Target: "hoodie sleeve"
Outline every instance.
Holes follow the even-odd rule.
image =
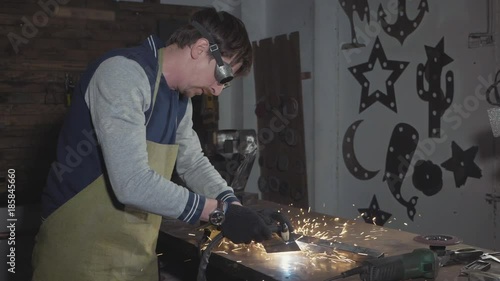
[[[168,180],[150,168],[147,154],[145,118],[144,112],[151,106],[151,90],[148,78],[144,70],[137,62],[124,57],[116,56],[108,59],[99,66],[91,80],[85,96],[85,99],[90,110],[97,137],[102,150],[106,167],[113,191],[120,202],[126,205],[149,212],[164,216],[176,218],[193,224],[198,221],[205,204],[205,197],[194,193]]]

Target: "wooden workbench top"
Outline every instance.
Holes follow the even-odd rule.
[[[236,245],[224,239],[220,246],[213,250],[209,266],[218,267],[230,276],[237,277],[243,280],[287,280],[322,281],[339,273],[359,265],[360,264],[339,255],[313,252],[308,250],[280,253],[267,253],[261,244]],[[253,208],[273,207],[288,215],[297,232],[307,235],[372,249],[385,253],[385,257],[412,252],[416,248],[428,248],[428,246],[414,241],[416,234],[368,224],[361,220],[350,220],[316,213],[263,201],[259,201]],[[197,242],[203,233],[199,225],[189,225],[176,220],[164,219],[161,228],[162,234],[167,237],[176,250],[184,249],[193,253],[197,246]],[[457,277],[463,265],[456,265],[440,268],[437,280],[441,281],[462,280],[467,280],[467,277]],[[470,245],[458,244],[446,248],[448,249],[472,248]],[[361,280],[357,275],[342,280]],[[491,270],[497,270],[497,265],[493,265]]]

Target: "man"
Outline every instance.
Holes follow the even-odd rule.
[[[256,212],[241,205],[231,189],[203,155],[199,141],[192,127],[192,108],[190,98],[196,95],[207,94],[219,95],[229,80],[248,73],[252,63],[252,50],[243,22],[227,13],[218,13],[211,7],[193,14],[190,24],[174,32],[166,47],[156,36],[150,36],[141,46],[111,51],[90,66],[82,76],[73,96],[72,103],[59,137],[56,163],[52,165],[42,199],[42,223],[33,253],[34,280],[52,281],[65,280],[157,280],[158,273],[155,250],[161,216],[172,217],[190,223],[208,220],[221,227],[223,235],[237,244],[270,239],[271,233],[264,218]],[[176,160],[178,173],[194,193],[175,184],[169,180]]]

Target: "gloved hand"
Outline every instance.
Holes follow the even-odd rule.
[[[273,233],[261,216],[255,211],[249,208],[234,204],[229,204],[225,214],[225,219],[221,227],[222,235],[235,243],[244,243],[248,244],[253,240],[256,242],[260,242],[271,238]]]
[[[290,233],[294,231],[293,224],[292,226],[291,222],[287,216],[275,209],[260,209],[262,210],[257,210],[257,212],[268,226],[273,232],[279,232],[283,230],[277,227],[280,226],[286,225]]]

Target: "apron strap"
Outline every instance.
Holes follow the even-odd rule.
[[[153,95],[151,102],[151,111],[147,121],[145,125],[147,126],[153,114],[154,107],[158,91],[161,78],[162,71],[163,53],[163,48],[160,48],[158,54],[158,70],[154,88]]]

